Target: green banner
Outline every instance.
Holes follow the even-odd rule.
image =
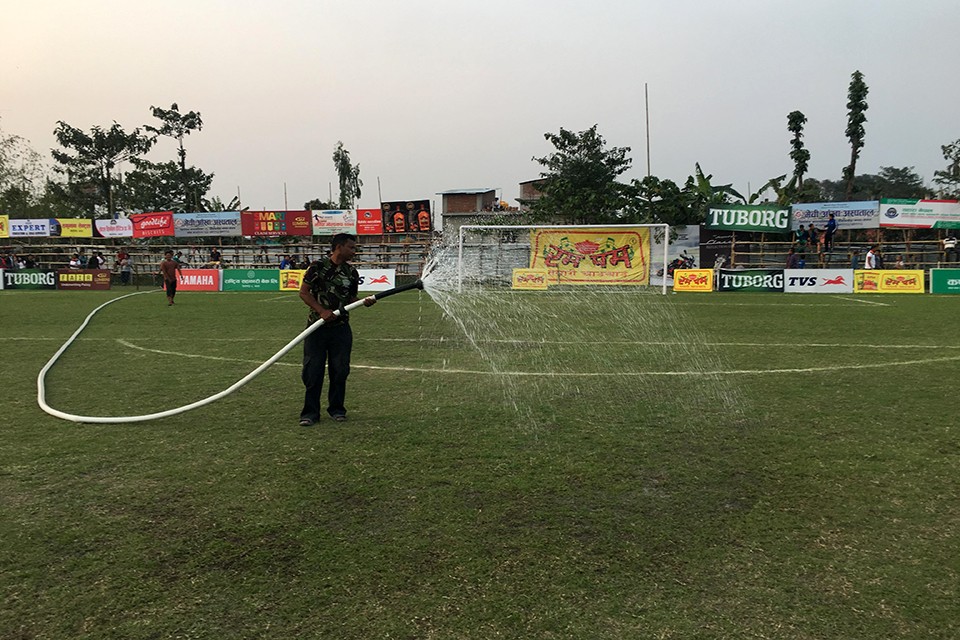
[[[773,203],[766,205],[726,205],[710,207],[704,226],[708,229],[732,230],[786,234],[790,232],[790,207],[779,207]]]
[[[222,273],[222,291],[280,291],[280,269],[224,269]]]
[[[960,294],[960,269],[944,269],[936,268],[931,270],[931,293],[940,294]]]

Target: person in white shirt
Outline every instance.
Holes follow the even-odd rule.
[[[942,241],[944,258],[944,262],[956,262],[958,258],[957,248],[958,240],[952,232],[948,232],[948,234]]]
[[[875,244],[870,247],[870,250],[866,253],[864,268],[867,270],[874,270],[878,268],[877,254],[879,250],[879,245]]]

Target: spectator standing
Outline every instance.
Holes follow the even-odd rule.
[[[791,247],[788,251],[785,265],[786,269],[799,269],[799,257],[794,247]]]
[[[879,244],[873,244],[870,248],[866,255],[864,267],[867,270],[875,270],[880,268],[880,264],[878,260],[879,248]]]
[[[943,257],[944,262],[956,262],[958,259],[958,240],[952,231],[948,231],[946,236],[942,241],[943,254],[944,258]]]
[[[287,270],[295,268],[294,264],[286,254],[282,256],[279,266],[279,270]]]
[[[131,280],[132,268],[132,258],[128,257],[120,261],[120,281],[122,285],[129,285]]]
[[[824,232],[825,238],[824,242],[825,244],[825,250],[832,253],[834,236],[837,230],[837,223],[834,214],[830,213]]]
[[[855,270],[859,269],[860,261],[860,253],[859,249],[853,249],[851,256],[851,268]]]

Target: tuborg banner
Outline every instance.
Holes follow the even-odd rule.
[[[790,293],[853,293],[854,274],[852,269],[789,269],[784,271],[784,291]]]
[[[758,269],[736,270],[720,269],[717,285],[717,291],[784,292],[784,269]]]
[[[710,207],[704,226],[709,229],[719,229],[741,231],[777,233],[790,233],[790,212],[788,208],[770,204],[768,205],[727,205]]]

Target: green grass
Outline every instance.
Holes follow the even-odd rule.
[[[300,429],[299,348],[235,394],[201,409],[158,421],[118,425],[77,424],[47,416],[36,404],[36,374],[91,310],[116,292],[0,292],[0,359],[4,371],[0,493],[0,638],[954,638],[960,635],[957,538],[960,519],[960,444],[956,397],[960,352],[955,337],[960,299],[947,296],[829,296],[725,294],[675,296],[535,294],[494,296],[457,307],[475,338],[523,342],[481,342],[482,354],[424,293],[408,293],[352,314],[356,341],[348,394],[349,422]],[[301,331],[306,313],[295,295],[181,293],[171,309],[159,292],[133,297],[105,307],[47,377],[47,399],[56,409],[86,415],[127,415],[158,411],[214,394],[252,370]],[[623,372],[623,377],[516,377],[508,372],[540,370],[564,373]],[[649,371],[701,371],[707,375],[643,376]]]

